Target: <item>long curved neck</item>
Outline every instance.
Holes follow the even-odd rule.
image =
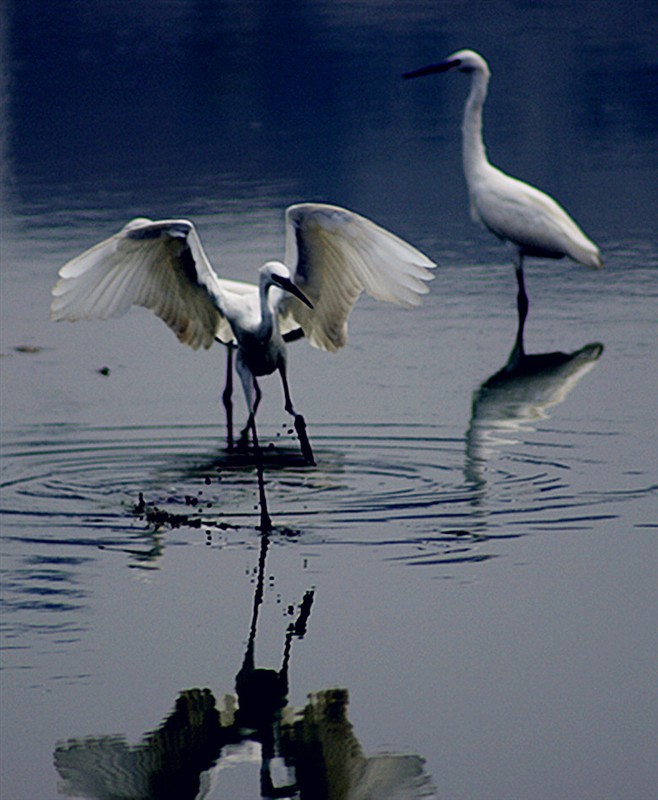
[[[477,69],[472,72],[470,92],[465,105],[462,126],[462,147],[463,165],[467,183],[471,183],[480,168],[488,163],[485,147],[482,136],[482,114],[484,102],[486,98],[490,74],[487,70]]]
[[[274,330],[275,321],[273,312],[268,295],[272,283],[261,281],[259,289],[260,307],[260,316],[259,331],[262,337],[271,337]]]

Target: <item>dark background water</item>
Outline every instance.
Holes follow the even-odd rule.
[[[654,3],[230,2],[27,2],[1,5],[2,398],[2,796],[8,800],[56,797],[58,781],[69,778],[68,796],[159,796],[141,784],[134,756],[110,750],[115,735],[133,745],[162,722],[183,690],[208,686],[219,704],[234,688],[248,641],[260,553],[254,476],[250,465],[226,458],[218,396],[224,372],[223,352],[188,353],[153,315],[137,309],[115,322],[53,325],[48,318],[49,293],[60,265],[137,215],[192,217],[220,274],[250,280],[263,260],[283,255],[283,208],[302,199],[334,202],[364,213],[421,247],[440,264],[429,297],[413,314],[363,299],[352,316],[349,346],[333,357],[299,344],[290,347],[291,386],[319,457],[316,470],[297,468],[276,380],[266,380],[259,418],[264,440],[277,446],[267,462],[267,491],[275,526],[267,554],[255,652],[258,665],[280,666],[286,630],[306,592],[315,592],[306,635],[292,640],[289,704],[303,708],[311,691],[348,689],[347,720],[364,753],[421,756],[439,798],[648,798],[655,792],[656,776],[656,273],[658,13]],[[601,247],[607,267],[596,274],[569,263],[530,261],[526,272],[531,305],[526,342],[529,352],[572,351],[601,342],[574,365],[526,383],[479,389],[504,364],[514,339],[514,278],[505,248],[470,222],[460,160],[459,126],[468,80],[458,74],[405,83],[399,73],[439,59],[464,46],[486,55],[493,73],[484,121],[491,161],[554,194]],[[258,749],[245,740],[218,754],[204,797],[259,797]],[[147,503],[186,516],[177,528],[132,514],[141,491]],[[76,768],[62,766],[74,740],[82,752]],[[72,791],[85,767],[97,782]],[[398,780],[411,761],[387,761]],[[173,770],[177,758],[164,747],[162,759]],[[104,779],[88,767],[96,757]]]

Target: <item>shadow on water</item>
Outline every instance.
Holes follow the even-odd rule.
[[[355,800],[436,797],[420,756],[392,754],[365,756],[347,716],[348,692],[341,688],[326,689],[310,695],[303,708],[294,708],[288,704],[290,663],[293,640],[305,637],[314,599],[314,589],[307,590],[285,635],[281,667],[277,669],[256,667],[255,646],[260,609],[263,601],[265,567],[270,539],[268,534],[262,534],[248,643],[235,682],[234,693],[225,694],[219,703],[209,688],[194,688],[181,691],[169,716],[157,729],[144,735],[141,744],[130,746],[123,735],[88,736],[57,743],[53,760],[62,780],[60,791],[68,796],[104,800],[126,796],[136,800],[190,800],[208,796],[219,785],[222,768],[246,762],[258,766],[261,798],[296,798],[300,800],[337,800],[348,796]]]

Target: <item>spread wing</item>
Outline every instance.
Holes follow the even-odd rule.
[[[285,262],[291,271],[293,281],[313,303],[312,311],[292,296],[286,296],[278,307],[284,321],[291,317],[300,325],[311,344],[321,349],[335,351],[347,342],[347,320],[353,306],[363,290],[376,299],[409,307],[417,306],[428,289],[426,282],[432,279],[431,269],[436,265],[414,247],[366,218],[345,209],[326,204],[306,203],[290,206],[286,211],[286,241]]]
[[[258,287],[219,279],[210,265],[193,224],[186,220],[153,221],[138,217],[126,225],[122,230],[70,261],[59,270],[59,279],[52,290],[51,319],[56,320],[105,319],[122,315],[133,305],[143,306],[153,311],[175,332],[181,342],[197,349],[201,346],[209,348],[216,336],[223,341],[232,341],[232,331],[225,316],[227,300],[243,291],[256,292]]]

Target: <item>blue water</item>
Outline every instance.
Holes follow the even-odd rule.
[[[2,258],[1,335],[2,771],[2,800],[45,798],[272,797],[267,780],[300,798],[342,797],[337,786],[350,785],[352,798],[553,799],[644,800],[656,793],[656,747],[657,308],[655,46],[657,12],[652,5],[542,3],[307,3],[288,8],[264,3],[114,3],[21,3],[2,10]],[[261,537],[255,472],[249,456],[226,453],[221,393],[226,353],[187,351],[156,317],[139,308],[111,322],[53,324],[48,318],[49,294],[59,266],[138,215],[193,218],[212,263],[222,276],[251,280],[261,262],[283,254],[283,209],[301,199],[334,202],[365,214],[422,248],[440,264],[425,303],[412,313],[362,298],[351,317],[349,344],[335,356],[297,342],[288,349],[294,403],[306,418],[318,466],[302,467],[277,378],[264,379],[259,421],[272,532]],[[459,154],[459,124],[468,81],[456,74],[407,84],[398,76],[466,45],[485,53],[494,73],[484,119],[489,155],[497,165],[555,194],[601,247],[606,268],[594,273],[567,262],[528,261],[526,350],[539,358],[530,374],[499,380],[515,336],[515,278],[505,248],[470,222]],[[244,422],[244,406],[236,396],[237,423]]]

